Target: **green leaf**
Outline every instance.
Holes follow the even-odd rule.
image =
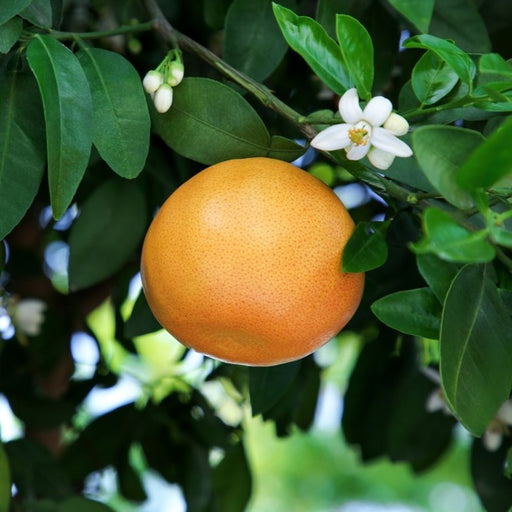
[[[342,56],[349,73],[350,77],[357,89],[359,96],[364,99],[370,99],[374,76],[374,66],[373,57],[374,53],[372,41],[368,32],[361,23],[351,16],[338,14],[336,17],[336,32],[341,51]]]
[[[432,105],[444,97],[452,91],[459,79],[456,73],[432,51],[427,51],[418,61],[414,67],[412,73],[411,81],[414,92],[419,101],[424,105]]]
[[[279,402],[290,387],[297,375],[300,367],[300,360],[270,367],[249,367],[249,387],[252,412],[253,416],[266,412]]]
[[[92,98],[94,127],[93,142],[101,156],[116,173],[125,178],[134,178],[142,171],[148,154],[150,131],[150,119],[145,96],[138,73],[129,61],[117,53],[97,48],[84,48],[77,55],[89,82]]]
[[[226,452],[225,456],[218,465],[213,468],[212,475],[213,492],[215,499],[216,510],[224,512],[245,512],[252,490],[252,479],[250,467],[244,447],[243,442],[238,442]]]
[[[301,55],[311,68],[324,83],[337,94],[341,95],[348,89],[355,85],[344,61],[339,47],[318,22],[306,16],[298,16],[292,11],[273,2],[273,10],[284,37],[291,48]]]
[[[410,246],[417,254],[432,253],[447,261],[466,263],[482,263],[492,261],[495,256],[495,250],[486,240],[486,231],[471,232],[455,222],[449,213],[433,207],[429,207],[424,211],[423,220],[425,237],[417,243]]]
[[[117,272],[130,258],[141,241],[146,227],[146,202],[144,194],[135,182],[116,179],[111,179],[98,187],[81,206],[81,213],[72,226],[69,239],[70,251],[69,272],[70,288],[75,290],[87,287],[99,282]]]
[[[88,163],[92,141],[92,107],[90,93],[86,77],[75,55],[66,47],[52,37],[38,34],[30,42],[27,49],[28,63],[36,78],[43,101],[47,142],[48,174],[51,204],[55,218],[60,218],[68,208],[81,181]]]
[[[423,172],[432,184],[450,203],[462,209],[468,209],[474,205],[471,196],[458,185],[457,178],[459,168],[468,156],[484,139],[480,132],[458,127],[429,125],[421,127],[414,131],[412,138],[414,153]]]
[[[32,0],[15,0],[17,1],[9,0],[0,0],[0,25],[2,25],[21,11],[30,4]]]
[[[445,301],[441,323],[440,352],[440,373],[445,396],[452,410],[461,423],[473,434],[478,436],[483,433],[501,405],[509,396],[511,384],[512,350],[510,343],[510,334],[512,330],[512,320],[499,295],[496,287],[488,275],[488,267],[483,265],[466,265],[458,273],[449,290]]]
[[[43,175],[45,163],[44,137],[42,108],[35,81],[31,76],[20,73],[0,73],[0,201],[2,212],[0,216],[0,240],[4,238],[18,223],[23,217],[30,206],[39,188]]]
[[[270,75],[277,67],[286,53],[287,47],[273,13],[271,0],[254,0],[250,2],[243,0],[234,0],[228,11],[225,24],[224,45],[224,59],[234,67],[258,81],[262,81]],[[292,0],[284,0],[283,4],[289,7],[295,7],[296,2]]]
[[[474,0],[444,0],[442,1],[436,1],[430,26],[429,33],[445,39],[453,40],[455,44],[467,52],[474,53],[481,53],[489,51],[491,46],[487,28],[479,12]]]
[[[344,248],[342,268],[343,272],[366,272],[379,267],[385,263],[388,255],[388,249],[386,239],[386,232],[390,222],[382,222],[362,221],[357,224],[353,234]]]
[[[432,254],[417,254],[417,263],[418,269],[421,275],[427,283],[441,304],[444,303],[445,297],[452,282],[459,269],[459,267],[454,263],[445,261]]]
[[[408,39],[402,44],[406,48],[420,48],[433,51],[435,53],[452,68],[462,81],[469,86],[471,84],[476,72],[476,66],[471,58],[462,50],[450,41],[439,38],[429,34],[422,34]]]
[[[22,20],[18,17],[14,17],[0,26],[0,53],[7,53],[17,41],[21,34],[23,26]]]
[[[46,29],[51,28],[52,24],[52,4],[47,0],[32,0],[29,6],[19,13],[21,17],[22,17],[34,25]]]
[[[231,88],[211,79],[191,77],[185,79],[175,90],[173,105],[166,114],[153,114],[154,129],[173,150],[186,157],[207,165],[232,158],[238,158],[283,154],[274,152],[270,136],[263,122],[251,105],[239,94]],[[292,160],[296,156],[295,151],[287,152]]]
[[[270,141],[270,145],[265,155],[272,158],[288,161],[290,162],[302,156],[306,151],[304,147],[293,140],[284,137],[279,135],[272,135]]]
[[[0,512],[8,512],[9,508],[10,499],[11,493],[11,480],[10,475],[9,462],[6,454],[3,447],[2,443],[0,441]]]
[[[434,7],[434,0],[387,0],[391,5],[406,18],[417,27],[420,32],[427,32],[429,27]]]
[[[372,304],[371,309],[378,319],[390,327],[402,333],[433,339],[438,339],[441,313],[441,305],[432,291],[428,288],[419,288],[417,289],[407,290],[396,292],[381,298]]]
[[[489,138],[472,152],[463,164],[460,169],[457,176],[457,181],[460,186],[467,190],[474,190],[478,188],[487,188],[495,184],[502,179],[508,177],[512,174],[512,155],[509,148],[510,141],[512,137],[512,116],[510,116],[498,129],[491,134]]]
[[[373,0],[318,0],[317,5],[315,19],[326,29],[329,34],[335,37],[336,31],[336,14],[348,14],[358,19],[362,19],[371,5],[372,5]]]
[[[113,512],[113,509],[103,503],[89,499],[78,496],[74,496],[65,500],[58,505],[58,512]]]
[[[141,291],[135,303],[130,316],[125,324],[124,335],[129,338],[132,338],[160,330],[162,327],[155,318],[148,304],[143,291]]]

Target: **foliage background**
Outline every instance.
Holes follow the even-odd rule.
[[[189,511],[244,511],[252,492],[251,427],[260,417],[278,438],[303,439],[305,448],[315,444],[315,432],[310,432],[322,386],[330,372],[348,376],[343,383],[343,417],[333,437],[344,437],[363,465],[387,460],[424,475],[458,445],[456,432],[466,431],[462,474],[468,476],[485,510],[506,511],[511,505],[509,418],[498,411],[510,396],[512,359],[511,194],[512,76],[510,30],[512,18],[508,0],[286,0],[277,5],[265,0],[142,1],[0,0],[0,232],[1,296],[0,391],[23,427],[20,437],[0,445],[0,510],[108,510],[121,505],[100,503],[94,475],[113,467],[119,499],[141,504],[146,498],[143,475],[152,470],[168,482],[179,484]],[[272,368],[246,368],[214,362],[189,352],[159,331],[137,282],[141,242],[154,211],[178,185],[207,165],[230,158],[258,155],[296,161],[348,198],[359,195],[350,210],[358,226],[344,256],[344,271],[367,271],[367,285],[362,305],[344,334],[330,343],[326,353]],[[336,116],[337,98],[352,86],[364,102],[379,93],[391,99],[397,111],[409,120],[413,158],[398,159],[383,173],[364,162],[349,162],[342,151],[325,154],[305,151],[308,140],[320,130],[341,120]],[[170,112],[159,115],[141,86],[141,78],[177,46],[184,52],[185,80],[176,87]],[[139,384],[132,401],[114,410],[93,414],[88,401],[94,392],[111,389],[128,379]],[[26,334],[15,316],[25,298],[38,298],[46,304],[45,318],[37,335]],[[426,408],[432,395],[441,392],[447,410]],[[343,489],[346,474],[330,473],[333,487]],[[351,367],[340,369],[335,354],[347,356],[353,354]],[[80,351],[93,350],[89,365],[80,362]],[[314,475],[316,462],[304,466]]]

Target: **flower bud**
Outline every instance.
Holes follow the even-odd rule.
[[[180,84],[183,78],[184,74],[184,66],[182,62],[178,61],[172,61],[169,67],[169,73],[167,77],[167,82],[170,86],[174,87]]]
[[[508,425],[512,425],[512,400],[508,399],[510,400],[505,401],[502,405],[498,411],[497,416],[497,418],[503,422]]]
[[[395,158],[393,154],[383,151],[373,146],[368,153],[368,158],[371,163],[378,169],[385,170],[389,168],[392,164]]]
[[[409,129],[409,125],[406,119],[398,114],[394,113],[391,113],[386,120],[382,126],[389,131],[394,135],[398,136],[402,136],[406,134]]]
[[[152,70],[147,73],[144,78],[142,83],[145,91],[149,94],[156,92],[158,88],[162,85],[164,77],[160,72]]]
[[[47,306],[44,301],[37,299],[23,299],[18,302],[13,317],[13,322],[18,330],[26,335],[37,336],[41,330],[41,326],[44,321],[44,311],[46,310]]]
[[[501,445],[503,436],[503,430],[501,426],[496,422],[492,422],[490,426],[487,428],[482,437],[482,441],[485,448],[489,451],[493,452],[499,449]]]
[[[160,113],[164,113],[168,111],[172,104],[173,98],[173,90],[171,86],[167,84],[162,84],[157,90],[154,95],[153,100],[156,110]]]

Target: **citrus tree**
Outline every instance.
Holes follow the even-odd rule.
[[[201,2],[16,0],[0,0],[0,314],[0,390],[23,426],[23,436],[0,445],[0,510],[108,510],[108,506],[84,497],[88,476],[109,466],[115,469],[121,494],[130,501],[144,501],[140,464],[182,487],[189,511],[243,511],[251,494],[251,470],[244,445],[244,422],[228,421],[205,390],[207,384],[221,384],[234,401],[274,424],[278,436],[312,426],[322,371],[313,354],[282,365],[250,367],[200,358],[179,345],[159,343],[159,327],[137,282],[143,239],[156,211],[176,188],[207,166],[235,158],[262,157],[296,163],[341,195],[355,222],[355,230],[343,249],[342,274],[365,274],[365,289],[359,308],[346,327],[360,339],[360,350],[344,399],[342,433],[367,462],[383,455],[421,472],[435,464],[451,445],[457,424],[472,435],[471,472],[475,487],[486,510],[503,512],[512,505],[511,461],[512,299],[512,149],[512,64],[509,38],[512,16],[508,0],[281,0],[205,0]],[[139,400],[92,418],[82,408],[93,389],[112,387],[125,373],[133,373],[144,386]],[[76,372],[78,333],[95,341],[100,350],[99,360],[87,374]]]

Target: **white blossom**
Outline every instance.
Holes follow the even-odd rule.
[[[17,330],[29,336],[36,336],[40,333],[45,317],[44,313],[48,307],[44,301],[33,298],[31,299],[21,299],[16,305],[13,316],[13,322]]]
[[[159,113],[163,113],[167,112],[170,108],[172,104],[173,98],[173,90],[171,86],[167,84],[162,84],[157,90],[154,95],[153,100],[156,109]]]
[[[142,83],[145,90],[148,94],[155,93],[162,84],[164,80],[163,74],[157,71],[151,70],[145,76]]]
[[[397,137],[406,133],[409,127],[407,121],[401,116],[392,112],[392,105],[389,100],[381,96],[376,96],[371,99],[363,110],[360,106],[357,90],[353,88],[346,91],[340,99],[339,104],[339,110],[341,117],[344,122],[327,128],[315,136],[310,145],[319,150],[330,151],[341,149],[345,149],[348,160],[359,160],[367,156],[371,163],[376,167],[383,170],[388,168],[392,163],[395,157],[408,157],[412,155],[412,149]]]

